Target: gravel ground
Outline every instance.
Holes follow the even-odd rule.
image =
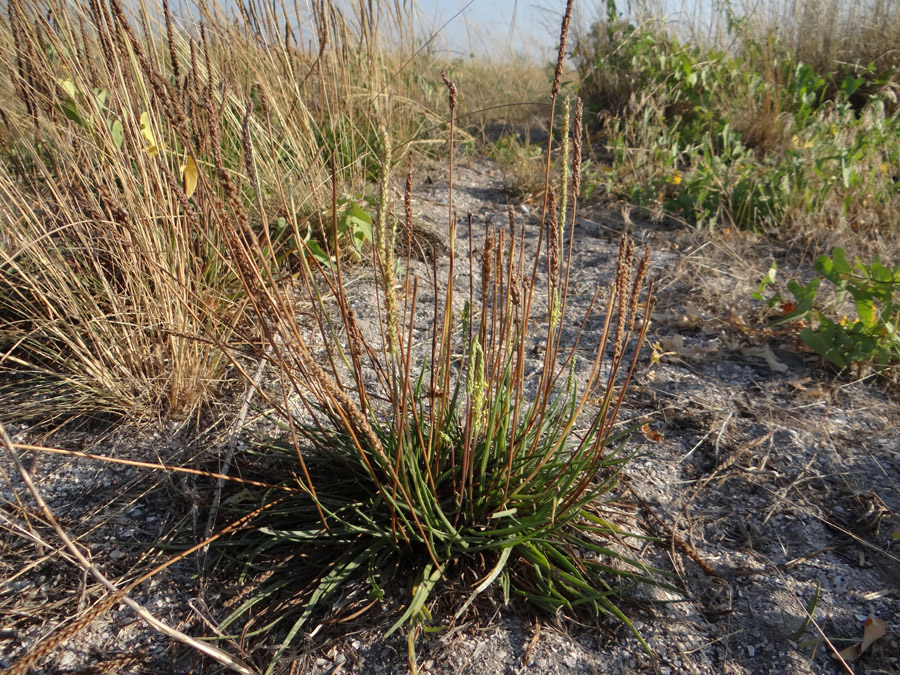
[[[897,631],[900,620],[900,555],[891,534],[900,530],[900,435],[896,384],[873,378],[856,380],[827,371],[788,335],[766,332],[754,320],[748,295],[771,258],[789,255],[750,235],[726,232],[712,247],[680,225],[650,222],[597,207],[584,212],[575,226],[571,283],[574,313],[587,302],[596,279],[612,270],[622,229],[632,228],[637,242],[649,244],[658,300],[645,353],[620,420],[647,420],[629,447],[638,454],[628,467],[625,487],[646,529],[663,543],[646,545],[641,553],[648,562],[678,572],[689,598],[660,608],[651,620],[639,605],[634,622],[655,653],[648,657],[630,632],[616,625],[584,623],[563,617],[538,617],[489,597],[482,599],[469,622],[419,637],[416,647],[419,672],[488,674],[511,673],[846,673],[822,638],[824,634],[840,650],[861,639],[867,617],[886,621],[886,633],[849,667],[856,673],[900,673]],[[55,514],[110,578],[127,578],[170,554],[147,543],[203,534],[208,492],[194,477],[51,455],[26,453],[24,458]],[[0,666],[9,665],[100,597],[96,585],[59,553],[59,543],[30,500],[4,454],[0,466],[8,476],[0,491],[2,526],[0,557]],[[123,606],[100,617],[42,661],[43,673],[222,672],[222,668],[150,630]],[[292,673],[401,673],[409,670],[406,636],[382,639],[384,628],[369,624],[323,627],[300,639],[281,670]],[[17,442],[48,443],[124,458],[219,469],[222,444],[195,431],[203,422],[145,432],[66,431],[48,439],[25,427],[10,428]],[[192,557],[136,589],[133,598],[180,631],[209,636],[226,613],[222,606],[228,581],[221,570],[201,572],[201,562]],[[474,158],[456,169],[454,205],[459,214],[473,213],[474,246],[487,219],[506,219],[507,192],[497,167]],[[418,171],[415,206],[420,241],[440,244],[447,211],[447,179],[439,169]],[[223,641],[222,647],[250,663],[265,663],[248,638]],[[535,221],[534,206],[515,205],[522,222]],[[600,328],[588,325],[583,348]],[[814,624],[806,624],[807,609],[814,606]],[[363,309],[369,301],[361,290],[357,301]]]

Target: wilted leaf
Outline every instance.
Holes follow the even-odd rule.
[[[180,168],[182,176],[185,193],[189,199],[195,192],[199,177],[199,170],[195,161],[191,155],[187,155],[185,162]]]
[[[708,354],[718,352],[717,346],[705,347],[692,347],[684,345],[684,336],[676,334],[670,337],[665,337],[660,340],[660,345],[668,352],[683,358],[687,358],[693,360],[697,360]]]
[[[885,625],[885,620],[869,617],[864,623],[865,628],[861,648],[862,652],[865,652],[876,640],[885,635],[886,631]]]
[[[876,640],[885,635],[886,632],[884,620],[870,617],[863,622],[864,630],[862,641],[858,643],[846,648],[840,652],[840,656],[847,662],[852,662],[859,658]]]
[[[664,440],[664,436],[658,431],[651,429],[649,423],[646,423],[639,428],[643,436],[648,440],[652,442],[660,442]]]
[[[781,310],[784,315],[792,314],[796,309],[796,305],[794,303],[787,301],[781,302]]]

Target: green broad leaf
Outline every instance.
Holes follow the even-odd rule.
[[[356,202],[352,202],[347,212],[347,218],[352,221],[357,222],[371,226],[373,222],[373,220],[370,214],[359,206]]]
[[[835,247],[832,254],[834,266],[834,268],[839,274],[846,275],[852,274],[852,269],[850,265],[846,260],[844,248],[839,247]]]
[[[879,353],[878,340],[860,333],[852,333],[847,336],[849,340],[849,348],[845,346],[842,350],[843,355],[847,363],[865,362],[870,360]]]
[[[77,111],[75,103],[73,100],[69,100],[58,106],[59,111],[69,120],[78,124],[83,127],[87,126],[83,119]]]
[[[876,256],[876,258],[868,269],[873,280],[883,283],[890,283],[894,282],[894,275],[892,271],[880,263]]]
[[[97,103],[98,107],[102,108],[105,104],[106,99],[108,94],[108,90],[104,89],[94,89],[94,96]]]
[[[820,278],[812,279],[805,287],[794,280],[788,281],[788,288],[794,296],[797,305],[794,310],[777,321],[772,325],[780,325],[806,315],[813,307],[818,288],[821,282]]]
[[[847,362],[835,346],[833,342],[826,339],[821,332],[817,332],[805,326],[801,331],[801,339],[818,354],[840,368],[848,366]]]
[[[770,285],[775,283],[777,274],[777,265],[774,261],[770,268],[761,281],[756,291],[751,294],[751,298],[766,302],[771,307],[780,300],[780,294],[776,293],[772,298],[766,298],[763,294],[764,290]]]
[[[322,265],[330,269],[332,268],[333,264],[332,260],[316,241],[312,239],[308,239],[304,243],[310,255]]]
[[[874,326],[877,320],[877,315],[875,309],[874,303],[871,297],[857,297],[855,300],[855,306],[860,320],[866,327],[870,328]]]

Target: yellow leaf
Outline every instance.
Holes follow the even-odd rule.
[[[187,155],[185,162],[180,168],[182,176],[185,193],[189,199],[195,192],[199,177],[199,169],[194,159],[191,155]]]
[[[72,80],[68,80],[58,79],[57,81],[61,88],[63,88],[72,100],[76,99],[77,92],[77,88],[75,84]]]
[[[152,157],[159,153],[160,147],[156,142],[152,127],[151,120],[148,112],[142,112],[140,119],[140,133],[146,142],[147,144],[145,151]]]

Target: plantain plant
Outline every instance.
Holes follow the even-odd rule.
[[[668,587],[663,572],[648,568],[628,551],[630,517],[620,503],[619,477],[630,457],[624,447],[629,434],[615,424],[650,321],[652,299],[644,284],[648,255],[636,260],[633,241],[623,235],[612,282],[598,282],[587,314],[574,319],[568,311],[572,240],[581,165],[581,101],[577,102],[572,121],[567,104],[563,128],[572,132],[562,143],[565,170],[550,176],[551,139],[547,146],[543,210],[536,237],[509,212],[506,227],[487,226],[479,260],[471,240],[457,242],[459,229],[453,206],[453,138],[458,91],[445,77],[449,93],[451,198],[448,213],[450,252],[445,271],[435,261],[424,279],[396,260],[399,242],[412,237],[411,176],[407,177],[403,222],[394,218],[391,203],[391,142],[384,129],[380,195],[370,254],[376,285],[375,330],[363,331],[339,251],[326,266],[310,257],[295,287],[265,284],[265,271],[254,266],[261,252],[232,251],[279,374],[281,396],[267,395],[273,419],[284,432],[282,441],[262,444],[294,465],[280,490],[267,493],[249,525],[229,540],[229,550],[242,550],[248,572],[264,570],[268,583],[246,594],[221,628],[242,624],[242,635],[264,632],[284,621],[291,627],[271,660],[270,671],[315,611],[328,604],[354,616],[388,596],[384,589],[406,583],[409,595],[386,633],[408,627],[411,647],[419,626],[430,621],[432,604],[441,598],[455,598],[454,619],[465,613],[478,595],[495,586],[549,613],[579,609],[632,624],[618,605],[623,590],[642,583]],[[584,368],[577,370],[586,325],[596,319],[602,328]],[[569,14],[565,15],[552,104],[555,109]],[[301,318],[295,307],[299,290],[311,309]],[[540,336],[543,354],[536,358],[526,343]],[[471,271],[468,285],[454,282],[460,269]],[[331,223],[340,223],[336,188]],[[313,583],[294,586],[297,577],[306,574]],[[546,316],[537,317],[536,305],[546,307]],[[457,243],[469,256],[457,256]]]

